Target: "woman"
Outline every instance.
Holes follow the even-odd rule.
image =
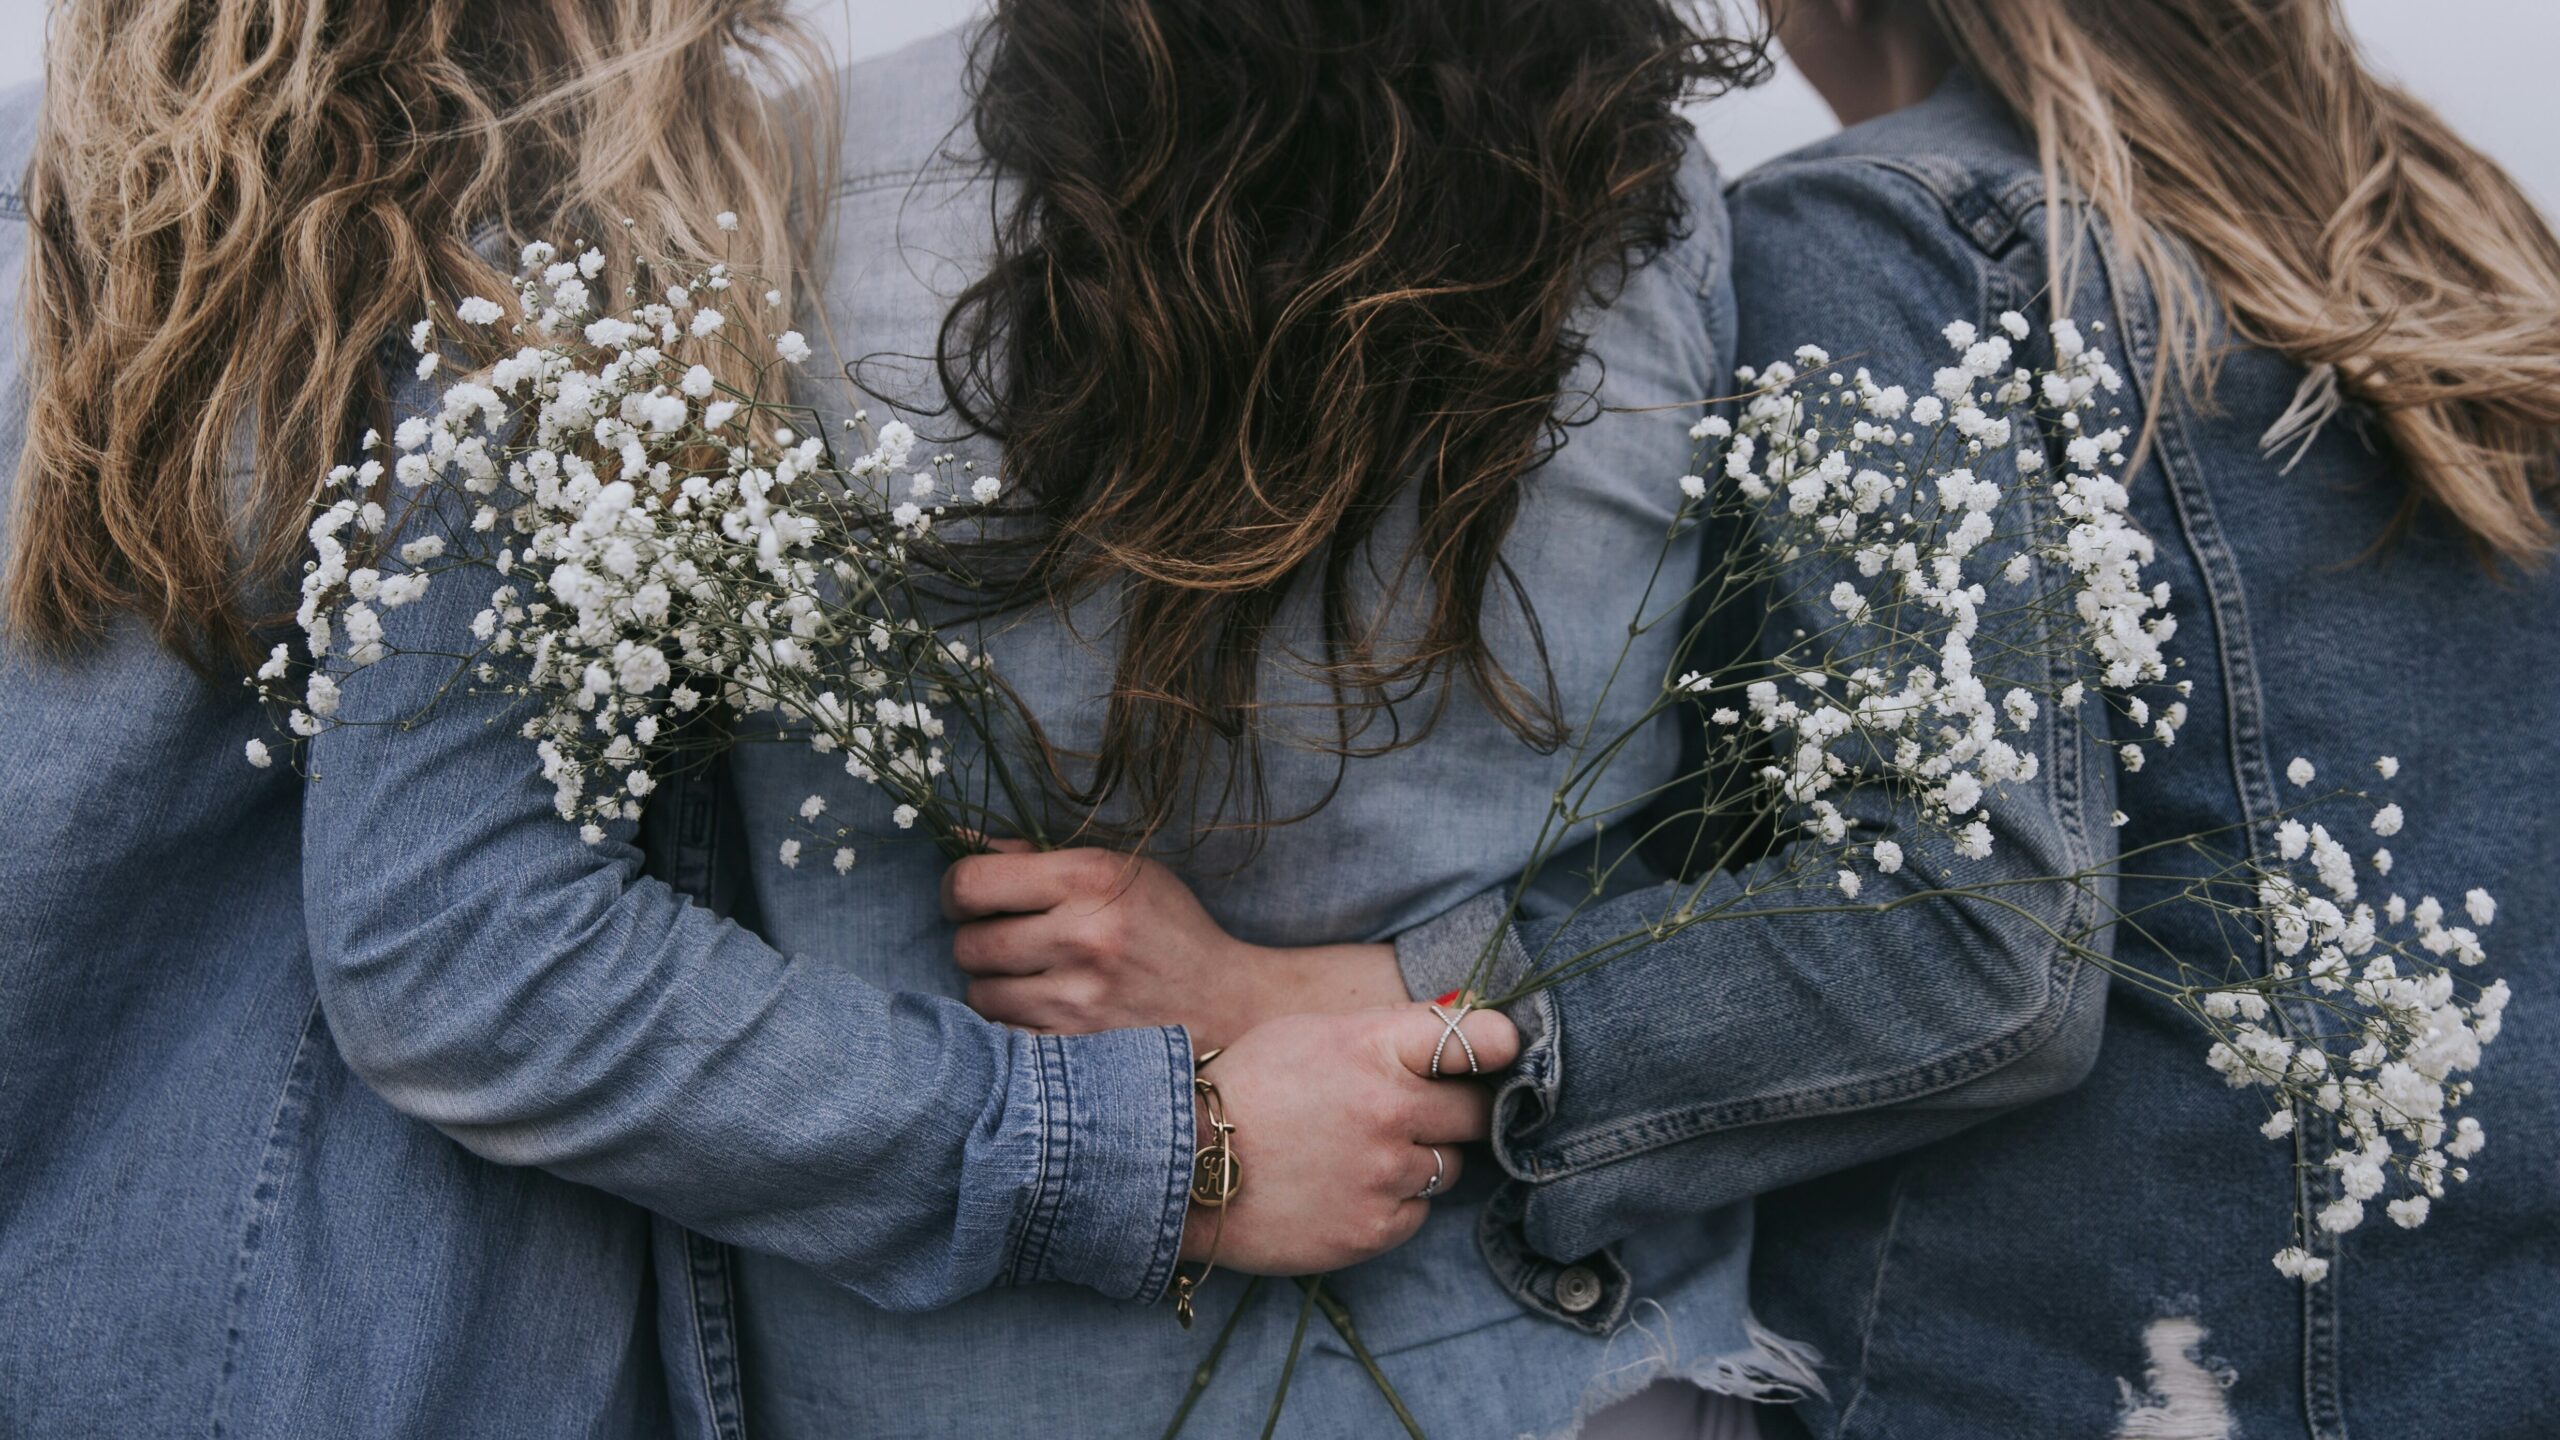
[[[687,1273],[653,1284],[648,1210],[870,1277],[947,1258],[904,1222],[920,1207],[975,1245],[976,1284],[1036,1226],[1047,1247],[1022,1265],[1138,1289],[1160,1229],[1179,1236],[1193,1137],[1189,1055],[1177,1031],[1015,1044],[998,1027],[802,968],[633,872],[627,833],[592,851],[513,805],[533,793],[526,746],[459,713],[376,765],[357,731],[311,749],[308,787],[258,749],[275,736],[241,681],[282,633],[314,479],[391,416],[380,353],[430,305],[503,291],[508,232],[569,236],[626,223],[635,248],[731,261],[790,285],[794,207],[806,211],[804,38],[778,2],[348,5],[94,0],[60,9],[46,91],[9,97],[0,244],[29,342],[9,364],[7,632],[0,658],[0,772],[26,823],[1,856],[0,1297],[18,1322],[0,1346],[0,1429],[13,1434],[548,1435],[734,1431],[735,1400],[696,1335]],[[1431,1144],[1482,1134],[1483,1096],[1423,1079],[1441,1026],[1417,1008],[1245,1037],[1217,1077],[1265,1168],[1226,1232],[1226,1264],[1296,1272],[1362,1259],[1420,1223]],[[901,1207],[894,1164],[962,1150],[1022,1161],[1020,1187]],[[877,1058],[889,1026],[960,1032],[936,1071],[928,1038],[894,1075]],[[406,720],[395,673],[348,692]],[[1469,1029],[1490,1068],[1511,1045],[1499,1023]],[[1004,1129],[1008,1101],[1054,1125]],[[655,1302],[684,1348],[661,1358]]]
[[[1808,0],[1772,9],[1785,48],[1853,129],[1747,176],[1733,191],[1744,357],[1821,344],[1885,375],[1928,374],[1944,353],[1939,327],[2036,304],[2107,328],[2136,400],[2135,516],[2158,541],[2193,693],[2181,741],[2120,778],[2095,765],[2045,815],[2106,853],[2270,815],[2297,753],[2341,774],[2381,754],[2402,757],[2394,798],[2430,821],[2382,886],[2413,896],[2482,884],[2502,896],[2493,964],[2519,983],[2553,963],[2560,759],[2542,733],[2560,701],[2551,493],[2560,447],[2560,247],[2505,175],[2362,65],[2333,4],[2229,0]],[[1825,1352],[1825,1394],[1761,1420],[1766,1431],[1834,1436],[2410,1434],[2522,1438],[2548,1429],[2549,1391],[2534,1362],[2559,1340],[2560,1203],[2549,1166],[2484,1159],[2421,1232],[2310,1233],[2328,1276],[2308,1288],[2266,1266],[2288,1212],[2336,1198],[2316,1115],[2280,1145],[2249,1134],[2258,1114],[2200,1066],[2201,1036],[2162,999],[2096,982],[2089,970],[2001,935],[1919,934],[1896,922],[1703,927],[1539,997],[1545,1028],[1497,1110],[1495,1144],[1540,1251],[1572,1254],[1667,1209],[1817,1176],[1762,1203],[1753,1288],[1771,1320]],[[961,963],[1038,974],[990,1010],[1110,1024],[1199,1013],[1229,1027],[1329,1002],[1277,956],[1227,942],[1164,875],[1122,881],[1107,935],[1091,924],[1107,895],[961,930]],[[2528,1158],[2560,1133],[2560,1046],[2520,1033],[2484,1063],[2468,1114]],[[2225,954],[2210,916],[2169,902],[2179,882],[2127,875],[2117,899],[2169,954]],[[1444,938],[1422,935],[1324,962],[1431,986]],[[1656,912],[1641,895],[1570,922],[1564,954]],[[1852,988],[1885,1022],[1863,1034],[1811,999]],[[1024,874],[1064,860],[1010,856],[963,863]],[[2004,1069],[1989,1057],[2025,1047],[2044,1057]]]
[[[1407,927],[1516,870],[1523,797],[1547,787],[1557,718],[1584,716],[1598,684],[1593,636],[1634,598],[1619,555],[1652,548],[1675,500],[1690,418],[1726,368],[1722,240],[1713,178],[1674,112],[1709,60],[1666,5],[1062,3],[1001,5],[972,52],[954,35],[854,71],[846,133],[871,136],[866,170],[833,217],[846,264],[828,290],[827,316],[863,384],[942,447],[1010,475],[1032,511],[995,553],[1027,602],[990,619],[986,645],[1057,756],[1060,823],[1154,842],[1236,926],[1276,940]],[[745,1409],[772,1434],[1128,1433],[1164,1425],[1246,1286],[1222,1272],[1200,1294],[1201,1327],[1064,1286],[853,1294],[795,1259],[752,1246],[735,1254]],[[1628,1257],[1658,1288],[1675,1349],[1613,1339],[1592,1272],[1527,1262],[1492,1275],[1475,1240],[1482,1211],[1452,1152],[1429,1219],[1405,1246],[1327,1282],[1426,1433],[1552,1433],[1672,1365],[1725,1389],[1769,1387],[1788,1359],[1758,1343],[1735,1299],[1742,1256],[1725,1225],[1670,1225]],[[777,945],[901,991],[958,994],[932,854],[896,845],[883,807],[796,746],[734,754],[758,928]],[[1291,1348],[1299,1296],[1263,1287],[1228,1339],[1188,1427],[1209,1436],[1258,1427]],[[1397,1423],[1376,1385],[1319,1318],[1291,1380],[1284,1433],[1376,1433]],[[795,808],[814,792],[864,836],[853,882],[775,859]],[[969,1393],[938,1404],[918,1391],[953,1366],[973,1377]],[[1671,736],[1655,734],[1625,782],[1672,763]],[[1231,1102],[1254,1183],[1254,1120]]]
[[[10,94],[0,126],[0,252],[9,304],[0,488],[10,491],[5,637],[0,637],[0,784],[23,815],[0,866],[0,1304],[17,1322],[0,1345],[0,1431],[32,1435],[648,1434],[668,1424],[668,1398],[646,1305],[648,1216],[607,1194],[477,1158],[357,1084],[325,1025],[304,927],[303,786],[288,765],[252,768],[242,750],[273,732],[242,682],[289,602],[312,480],[378,420],[384,389],[375,356],[426,299],[496,283],[467,236],[490,217],[543,227],[594,214],[636,216],[652,241],[696,250],[688,198],[705,190],[771,222],[790,202],[783,118],[731,54],[787,63],[798,38],[777,4],[637,5],[464,0],[396,6],[186,0],[83,0],[53,7],[46,85]],[[766,225],[762,258],[787,270],[779,224]]]
[[[1001,590],[959,597],[1056,761],[1050,827],[1147,837],[1225,897],[1231,922],[1291,939],[1325,926],[1402,929],[1516,870],[1520,796],[1547,784],[1555,726],[1597,691],[1589,637],[1633,600],[1619,555],[1654,545],[1676,502],[1688,417],[1640,412],[1698,404],[1730,363],[1720,203],[1676,106],[1729,63],[1655,0],[1560,8],[1519,0],[1411,4],[1027,0],[998,7],[976,45],[945,35],[847,75],[830,269],[807,332],[836,337],[878,423],[901,418],[1025,498],[978,550]],[[936,859],[836,763],[796,745],[742,745],[733,756],[758,944],[575,840],[497,708],[454,696],[431,725],[331,731],[312,754],[332,798],[310,823],[312,918],[335,1031],[370,1084],[485,1153],[587,1179],[739,1246],[669,1245],[661,1289],[689,1313],[675,1351],[727,1413],[770,1435],[1122,1434],[1165,1424],[1257,1272],[1349,1269],[1332,1284],[1401,1400],[1434,1433],[1556,1429],[1671,1365],[1728,1390],[1794,1373],[1747,1325],[1731,1223],[1685,1220],[1630,1251],[1677,1336],[1668,1355],[1612,1340],[1598,1272],[1528,1261],[1488,1274],[1458,1142],[1483,1133],[1485,1096],[1429,1074],[1443,1029],[1419,1006],[1237,1031],[1206,1070],[1238,1130],[1244,1190],[1222,1218],[1187,1208],[1199,1046],[1176,1027],[1042,1035],[994,1026],[957,1002]],[[1207,1435],[1259,1425],[1292,1349],[1299,1294],[1267,1285],[1230,1335],[1189,1423]],[[1292,1433],[1362,1433],[1397,1423],[1376,1384],[1320,1319],[1295,1369],[1283,1420]],[[782,841],[813,794],[864,857],[850,876],[792,866]],[[406,716],[433,684],[376,666],[346,688],[351,714]],[[657,798],[669,875],[713,872],[673,790]],[[431,597],[397,612],[412,638],[469,622]],[[1454,773],[1504,773],[1480,810],[1448,809]],[[1466,1021],[1477,1063],[1508,1059],[1507,1021]],[[1195,1329],[1161,1303],[1178,1272],[1197,1287]],[[1625,773],[1667,772],[1676,744],[1658,733]],[[688,1153],[729,1173],[707,1193],[675,1162]]]

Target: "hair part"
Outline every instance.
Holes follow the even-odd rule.
[[[470,243],[480,226],[559,240],[623,233],[626,251],[727,259],[786,288],[796,267],[790,211],[810,154],[805,115],[826,114],[821,53],[781,0],[413,0],[67,0],[53,12],[41,113],[25,188],[33,234],[23,291],[32,397],[17,486],[4,618],[13,637],[56,654],[77,648],[122,613],[207,672],[252,660],[266,617],[256,601],[299,559],[313,486],[386,409],[381,346],[432,307],[508,284]],[[713,245],[713,212],[739,213],[742,233]]]
[[[1961,59],[2028,127],[2040,147],[2050,196],[2075,188],[2150,282],[2163,320],[2163,367],[2198,395],[2210,395],[2216,311],[2239,339],[2333,371],[2342,393],[2372,413],[2404,463],[2410,483],[2394,535],[2430,506],[2453,519],[2486,561],[2537,562],[2560,540],[2546,503],[2560,480],[2560,242],[2511,179],[2422,105],[2367,69],[2333,0],[1925,0]],[[2053,248],[2055,304],[2066,303],[2078,232]]]
[[[1528,473],[1562,441],[1557,394],[1584,354],[1575,314],[1681,231],[1682,99],[1757,74],[1758,46],[1700,34],[1669,0],[1252,0],[1002,0],[973,57],[974,122],[981,151],[1015,188],[999,218],[993,264],[948,313],[937,352],[943,384],[962,420],[999,441],[1029,523],[1013,543],[1010,596],[1058,604],[1116,585],[1117,667],[1089,777],[1068,788],[1085,807],[1116,797],[1150,834],[1189,804],[1191,825],[1262,822],[1259,687],[1284,602],[1300,584],[1314,588],[1323,653],[1287,657],[1329,683],[1339,756],[1414,744],[1441,710],[1412,724],[1393,707],[1437,682],[1461,676],[1516,735],[1545,746],[1562,736],[1550,679],[1507,671],[1488,639],[1499,607],[1515,606],[1534,647],[1535,618],[1500,557]],[[1403,556],[1371,556],[1369,542],[1396,507],[1410,506],[1414,542]]]

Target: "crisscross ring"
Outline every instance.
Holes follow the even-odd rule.
[[[1454,1038],[1463,1050],[1469,1062],[1468,1075],[1482,1074],[1480,1063],[1471,1042],[1462,1031],[1461,1022],[1476,1006],[1462,1001],[1452,1009],[1436,1002],[1430,1006],[1431,1011],[1443,1024],[1444,1032],[1435,1046],[1429,1066],[1430,1078],[1441,1078],[1443,1057],[1450,1040]]]
[[[1434,1197],[1446,1178],[1446,1166],[1444,1154],[1435,1146],[1425,1146],[1433,1156],[1435,1167],[1435,1172],[1416,1195],[1417,1199],[1428,1200]]]

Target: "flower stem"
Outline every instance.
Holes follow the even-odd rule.
[[[1214,1376],[1215,1370],[1241,1319],[1258,1293],[1264,1277],[1257,1275],[1249,1278],[1232,1311],[1200,1365],[1194,1371],[1190,1385],[1164,1433],[1163,1440],[1176,1440],[1201,1396]]]
[[[1321,1277],[1301,1280],[1305,1296],[1291,1336],[1267,1418],[1261,1434],[1263,1440],[1272,1440],[1281,1416],[1303,1342],[1308,1321],[1321,1289]]]
[[[1322,1293],[1320,1277],[1301,1277],[1298,1283],[1307,1290],[1387,1403],[1405,1432],[1414,1440],[1426,1440],[1422,1430],[1357,1333],[1351,1313],[1346,1305],[1330,1293]]]

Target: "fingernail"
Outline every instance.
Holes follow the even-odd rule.
[[[1462,992],[1460,989],[1453,989],[1438,997],[1434,1003],[1443,1006],[1454,1004],[1459,998]]]

